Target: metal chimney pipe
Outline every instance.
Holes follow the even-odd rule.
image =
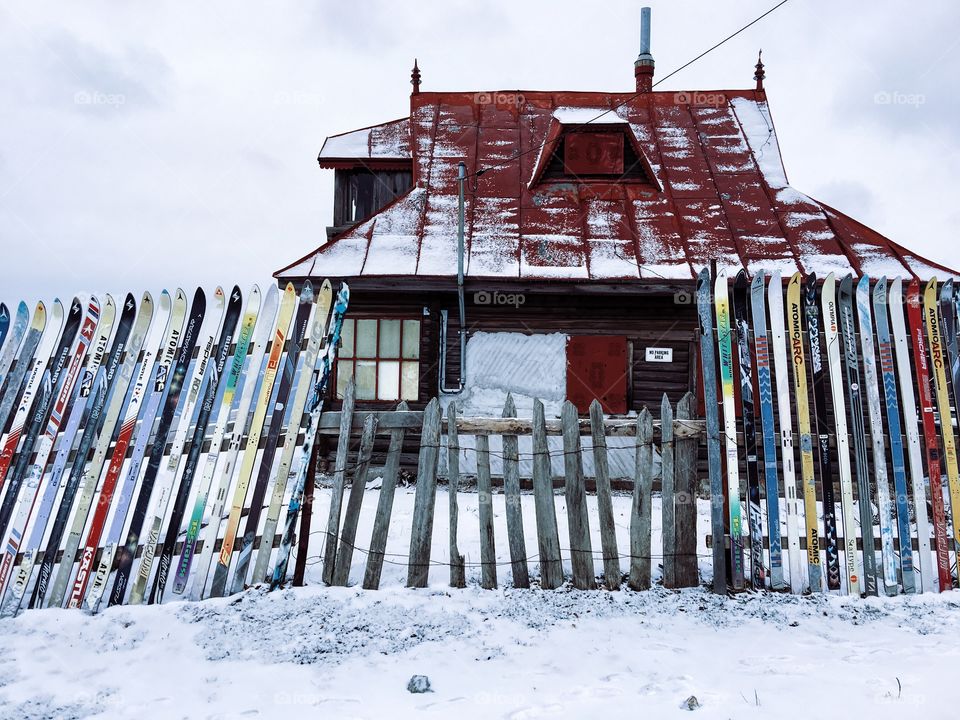
[[[651,7],[642,7],[641,12],[641,23],[640,52],[635,63],[635,76],[637,93],[648,93],[652,91],[652,80],[654,72],[654,60],[650,51],[651,43]]]
[[[651,7],[643,7],[641,10],[641,25],[640,48],[640,56],[650,55],[651,14]]]

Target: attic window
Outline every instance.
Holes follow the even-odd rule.
[[[649,166],[628,134],[628,126],[601,126],[596,128],[581,126],[564,126],[553,143],[552,151],[541,174],[539,166],[534,175],[535,180],[558,180],[580,182],[637,182],[655,185]]]
[[[596,132],[572,133],[565,136],[563,161],[566,172],[573,175],[622,175],[624,168],[624,139],[622,133]]]

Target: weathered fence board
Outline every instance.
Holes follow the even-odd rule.
[[[529,575],[526,558],[519,476],[519,448],[517,435],[505,434],[502,439],[503,447],[503,468],[507,526],[512,576],[514,587],[525,588],[529,587]],[[512,396],[508,393],[503,412],[505,418],[515,417],[517,411]]]
[[[449,506],[449,533],[450,583],[451,587],[462,588],[466,586],[465,567],[465,558],[460,553],[458,547],[458,515],[459,457],[460,449],[456,421],[456,404],[451,402],[447,408],[448,450],[448,484]]]
[[[412,587],[426,587],[428,582],[434,513],[435,510],[440,431],[440,408],[438,400],[434,398],[427,406],[424,412],[424,421],[421,436],[421,448],[418,468],[412,531],[411,536],[407,586]]]
[[[492,486],[490,474],[489,449],[489,438],[485,436],[478,436],[476,440],[478,488],[478,512],[480,528],[481,586],[486,589],[492,589],[497,587],[497,577],[495,543],[493,520],[492,495]]]
[[[348,582],[355,544],[357,527],[366,486],[367,476],[372,455],[374,438],[376,431],[377,421],[375,416],[369,415],[365,421],[356,465],[353,475],[339,546],[336,557],[333,585],[346,586]]]
[[[675,576],[675,587],[692,587],[698,585],[699,579],[696,551],[697,547],[696,524],[696,496],[695,492],[697,473],[696,465],[698,444],[697,439],[676,439],[675,446],[675,502],[675,533],[676,560],[674,568]],[[676,416],[678,420],[685,420],[693,417],[696,411],[696,398],[692,393],[688,393],[678,402]]]
[[[593,432],[592,436],[598,509],[604,570],[604,582],[607,589],[614,590],[619,589],[621,578],[619,563],[619,554],[616,538],[616,531],[608,466],[606,441],[602,407],[596,399],[590,405],[589,412]]]
[[[637,451],[636,474],[633,493],[633,508],[630,527],[631,549],[631,560],[629,586],[635,590],[649,589],[651,582],[651,523],[652,479],[653,473],[652,450],[653,425],[652,416],[647,408],[642,409],[637,421]]]
[[[463,435],[501,435],[505,434],[528,435],[532,434],[532,421],[524,418],[457,417],[458,432]],[[357,410],[352,413],[351,427],[353,431],[359,433],[368,414],[377,414],[379,427],[382,432],[398,428],[417,430],[422,426],[422,411],[381,411]],[[636,435],[636,425],[634,420],[629,418],[604,418],[605,436],[612,437],[631,437]],[[674,419],[674,437],[679,438],[698,438],[704,435],[704,421],[699,419],[682,421]],[[341,412],[331,411],[322,416],[318,432],[324,435],[338,435],[341,427]],[[549,436],[563,436],[562,420],[545,420],[545,433]],[[581,436],[592,435],[591,420],[578,418],[576,425]],[[661,426],[660,420],[653,420],[654,431],[659,434]]]
[[[390,431],[390,439],[386,462],[383,472],[380,494],[371,540],[363,584],[364,589],[377,589],[379,585],[395,494],[400,465],[400,458],[405,432],[405,428],[399,427]],[[397,411],[404,411],[408,408],[406,402],[401,402]]]
[[[662,511],[663,581],[664,587],[675,587],[675,559],[676,537],[674,471],[674,447],[672,429],[672,422],[664,422],[665,431],[662,436],[661,449],[662,500],[661,507]],[[673,410],[665,393],[661,405],[661,421],[672,420]]]
[[[563,437],[568,525],[574,585],[579,589],[593,589],[595,585],[592,548],[582,466],[579,426],[576,407],[567,400],[562,407]]]
[[[323,582],[332,585],[335,567],[337,544],[345,481],[352,415],[355,399],[355,382],[352,376],[345,390],[341,413],[337,452],[325,542],[323,570]]]
[[[538,536],[538,545],[540,560],[541,586],[546,589],[554,589],[563,584],[563,573],[549,456],[545,430],[544,407],[540,400],[535,400],[533,407],[533,434],[532,445],[534,458],[533,465],[533,487]]]

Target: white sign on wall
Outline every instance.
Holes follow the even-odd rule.
[[[673,362],[673,348],[646,347],[646,362],[669,363]]]

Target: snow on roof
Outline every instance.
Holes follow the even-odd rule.
[[[854,220],[794,189],[788,184],[766,95],[745,91],[627,94],[560,92],[422,93],[412,96],[411,117],[327,138],[320,155],[321,166],[338,167],[351,161],[411,159],[413,174],[412,191],[275,274],[279,279],[318,275],[340,277],[456,276],[457,164],[465,161],[468,174],[465,221],[466,274],[474,278],[619,281],[688,280],[713,260],[720,269],[747,268],[823,274],[827,272],[920,277],[959,275],[909,251]],[[649,167],[657,184],[618,178],[605,182],[542,178],[540,173],[564,126],[587,123],[628,124],[630,141]]]
[[[318,157],[321,166],[330,161],[348,159],[354,160],[373,159],[403,160],[411,158],[409,119],[405,118],[378,125],[328,137],[325,141]]]

